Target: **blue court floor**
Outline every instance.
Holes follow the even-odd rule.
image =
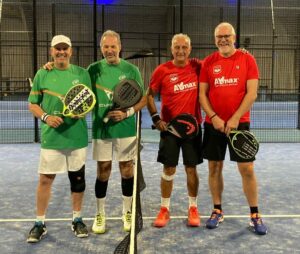
[[[209,215],[212,207],[207,181],[208,170],[206,161],[198,167],[200,183],[198,202],[202,225],[198,228],[190,228],[186,226],[186,219],[188,202],[184,170],[181,161],[177,170],[171,202],[171,220],[167,227],[159,229],[152,227],[152,223],[160,206],[160,183],[161,165],[156,162],[156,156],[158,147],[158,143],[144,143],[141,156],[144,175],[147,187],[141,194],[144,223],[144,228],[138,236],[138,253],[208,253],[212,254],[235,253],[300,253],[300,197],[299,193],[300,183],[300,143],[286,144],[261,144],[256,163],[256,172],[259,184],[260,211],[264,217],[264,222],[268,225],[269,231],[266,236],[258,236],[249,231],[248,227],[249,217],[249,209],[242,191],[241,180],[235,164],[226,159],[224,171],[225,188],[223,198],[223,207],[225,214],[225,220],[218,229],[209,230],[204,227],[205,222]],[[70,230],[71,216],[71,209],[69,183],[66,175],[58,175],[54,183],[52,195],[47,215],[47,223],[48,234],[44,240],[37,244],[26,244],[26,238],[35,218],[35,194],[38,177],[37,170],[39,154],[39,144],[8,144],[0,146],[0,194],[1,198],[0,213],[0,254],[24,254],[41,253],[45,254],[94,253],[113,253],[114,249],[126,234],[122,229],[121,212],[121,193],[119,172],[115,163],[108,189],[106,211],[107,217],[107,232],[101,236],[91,233],[87,239],[77,239]],[[89,229],[91,228],[95,211],[94,184],[96,171],[96,164],[91,158],[91,149],[89,146],[89,154],[86,168],[87,188],[82,212]]]

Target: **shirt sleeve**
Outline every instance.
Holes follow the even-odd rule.
[[[202,63],[200,74],[199,78],[199,82],[208,83],[208,71],[207,60],[205,59]]]
[[[28,102],[32,103],[33,104],[41,104],[43,96],[40,86],[41,86],[42,75],[41,74],[41,70],[39,70],[35,76],[34,78],[32,87],[28,98]]]
[[[161,87],[161,81],[162,81],[164,74],[163,76],[163,71],[161,66],[158,66],[154,71],[151,77],[149,86],[153,91],[158,92],[160,91]]]
[[[247,54],[248,60],[248,67],[247,76],[247,80],[254,79],[259,79],[259,72],[257,64],[255,59],[253,55],[249,54]]]

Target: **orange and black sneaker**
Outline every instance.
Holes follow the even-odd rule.
[[[263,235],[267,234],[267,228],[264,224],[260,214],[258,213],[254,213],[250,215],[251,219],[249,225],[253,232],[259,235]]]
[[[160,209],[160,210],[154,222],[154,226],[157,227],[162,227],[166,226],[170,219],[170,216],[168,208],[162,206]]]
[[[200,219],[197,207],[196,206],[192,206],[189,208],[188,215],[188,226],[195,227],[199,227],[200,225]]]
[[[224,221],[223,211],[222,213],[222,211],[218,209],[214,209],[212,212],[211,216],[210,217],[207,221],[206,224],[206,228],[211,229],[217,228],[219,224],[220,223]]]

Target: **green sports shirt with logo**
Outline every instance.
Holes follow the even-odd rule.
[[[90,65],[88,69],[91,78],[93,90],[96,95],[97,99],[96,105],[93,111],[93,118],[92,131],[93,139],[104,139],[121,138],[132,137],[136,135],[135,116],[131,116],[119,122],[108,121],[107,123],[102,122],[104,117],[105,117],[112,106],[112,93],[108,91],[113,91],[115,86],[123,79],[132,79],[137,81],[141,88],[144,95],[144,86],[138,67],[120,58],[120,63],[115,65],[107,63],[105,58]]]
[[[62,117],[61,113],[63,109],[63,103],[59,97],[45,92],[47,90],[50,92],[64,96],[72,86],[79,84],[83,84],[91,88],[91,82],[88,71],[78,66],[71,64],[68,69],[64,70],[54,69],[50,71],[40,69],[34,77],[33,84],[28,100],[31,104],[38,104],[48,115],[56,115]],[[42,122],[41,127],[41,147],[47,149],[63,150],[64,149],[77,149],[85,147],[88,145],[88,137],[87,124],[85,118],[76,119],[68,117],[63,117],[64,123],[57,128],[53,128]]]

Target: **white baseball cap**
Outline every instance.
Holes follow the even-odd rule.
[[[54,36],[51,42],[51,47],[53,47],[57,45],[58,44],[62,43],[66,44],[70,47],[72,46],[70,38],[66,36],[62,35],[58,35]]]

